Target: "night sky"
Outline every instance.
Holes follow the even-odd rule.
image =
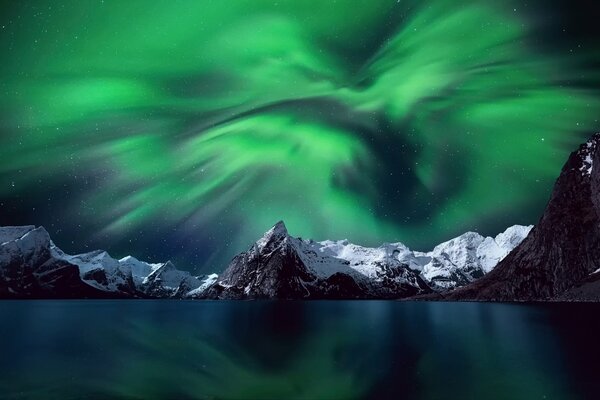
[[[129,254],[150,261],[174,260],[179,268],[198,272],[221,271],[234,254],[244,250],[281,218],[293,235],[317,239],[346,239],[365,245],[401,241],[415,249],[425,249],[467,230],[494,235],[512,224],[536,224],[567,154],[600,127],[600,13],[595,1],[410,1],[400,0],[274,1],[186,1],[4,1],[0,15],[0,225],[43,224],[60,247],[71,253],[103,248],[117,258]]]

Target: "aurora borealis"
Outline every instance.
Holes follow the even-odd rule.
[[[536,223],[564,160],[576,145],[600,128],[600,36],[597,31],[598,11],[593,2],[547,2],[346,0],[330,1],[82,1],[4,2],[0,22],[0,224],[42,224],[66,251],[105,248],[117,257],[131,253],[151,261],[175,259],[180,267],[202,272],[221,271],[231,257],[247,247],[275,222],[283,218],[292,234],[321,240],[346,238],[364,245],[401,241],[412,247],[424,249],[469,229],[493,235],[509,225]]]

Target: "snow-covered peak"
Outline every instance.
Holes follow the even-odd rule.
[[[6,227],[0,228],[0,265],[15,262],[30,266],[46,260],[48,256],[48,252],[51,242],[48,232],[42,227],[26,226],[18,227]]]
[[[155,276],[160,276],[160,275],[168,272],[177,270],[177,269],[173,263],[170,260],[166,262],[161,264],[160,265],[160,266],[152,271],[152,273],[146,278],[149,278]]]
[[[356,273],[373,279],[381,268],[376,264],[393,264],[392,259],[398,255],[394,253],[394,249],[382,246],[377,248],[372,248],[356,245],[345,240],[334,241],[328,240],[320,242],[308,241],[297,239],[293,239],[292,243],[303,261],[308,268],[319,277],[326,278],[338,272],[352,273]]]
[[[24,251],[36,249],[49,246],[51,241],[48,233],[44,228],[40,226],[28,231],[22,236],[18,239],[21,247]]]
[[[0,244],[3,244],[7,242],[13,241],[22,237],[29,232],[35,229],[35,226],[31,225],[26,226],[12,226],[0,227]]]
[[[198,287],[192,290],[187,293],[187,297],[191,297],[192,298],[196,297],[200,295],[209,287],[215,283],[218,279],[218,275],[216,274],[212,274],[201,277],[198,277],[201,283]]]
[[[118,261],[113,258],[104,250],[96,250],[91,252],[75,255],[64,255],[64,258],[68,261],[78,266],[82,274],[83,274],[96,269],[103,269],[108,272],[112,272],[118,269],[120,265]]]
[[[533,227],[533,225],[523,226],[525,225],[515,225],[508,228],[503,232],[497,235],[494,239],[498,246],[504,249],[511,250],[514,248],[529,234]]]
[[[596,133],[585,143],[580,147],[577,153],[581,160],[581,165],[579,168],[583,176],[590,175],[593,169],[593,160],[595,152],[598,147],[598,143],[600,140],[600,133]]]
[[[270,238],[273,237],[280,237],[287,236],[288,232],[284,222],[280,220],[269,230],[265,233],[264,237]]]
[[[117,261],[124,267],[127,268],[131,271],[132,277],[136,285],[140,285],[146,277],[159,268],[164,264],[160,263],[149,263],[141,261],[131,256],[127,256]]]
[[[457,237],[442,243],[434,247],[434,249],[428,255],[437,255],[437,256],[445,254],[450,258],[460,262],[459,258],[466,256],[466,250],[476,249],[485,239],[483,236],[478,233],[469,231]]]
[[[288,237],[288,232],[284,222],[280,220],[270,229],[264,234],[262,238],[257,241],[256,244],[260,250],[263,248],[270,242],[280,239]]]
[[[160,286],[168,290],[176,290],[183,284],[187,285],[188,290],[194,289],[200,286],[201,282],[197,278],[192,276],[189,272],[178,270],[171,261],[167,261],[145,278],[143,283],[148,284],[154,282],[160,282]]]
[[[425,279],[440,287],[449,288],[455,287],[457,283],[467,283],[476,279],[489,272],[506,256],[526,238],[533,226],[513,225],[495,237],[484,237],[474,232],[469,232],[435,247],[433,251],[426,253],[422,253],[423,261],[429,259],[423,268],[423,275]]]

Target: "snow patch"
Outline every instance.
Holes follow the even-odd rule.
[[[592,173],[593,169],[593,156],[596,150],[598,144],[598,140],[600,140],[600,133],[596,133],[592,138],[582,145],[578,152],[582,163],[579,169],[583,176],[588,176]]]
[[[35,226],[31,225],[27,226],[12,226],[0,227],[0,244],[4,244],[18,239],[22,237],[29,232],[35,229]]]

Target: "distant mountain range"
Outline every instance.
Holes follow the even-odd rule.
[[[191,297],[202,291],[216,280],[217,275],[194,277],[189,272],[177,270],[171,262],[152,264],[140,261],[131,256],[116,260],[105,251],[100,250],[77,255],[67,255],[52,242],[48,233],[43,227],[25,226],[0,228],[0,298],[174,298]]]
[[[412,251],[401,243],[384,244],[376,248],[363,247],[350,243],[346,240],[318,242],[296,238],[289,235],[284,223],[280,221],[247,251],[235,257],[224,273],[207,290],[202,297],[217,299],[249,299],[272,298],[297,299],[344,299],[348,298],[395,299],[450,289],[468,284],[483,276],[525,238],[532,227],[514,226],[495,237],[484,237],[471,231],[437,246],[428,253]]]
[[[493,238],[470,232],[436,246],[430,253],[411,251],[401,243],[385,244],[377,248],[360,247],[345,240],[318,242],[291,237],[283,222],[279,222],[246,252],[236,256],[222,275],[193,276],[188,272],[179,270],[170,262],[151,264],[130,256],[117,260],[102,250],[76,255],[67,255],[52,242],[48,233],[43,227],[25,226],[0,228],[0,298],[129,298],[198,298],[231,299],[283,298],[289,299],[316,298],[401,298],[451,289],[468,284],[487,273],[518,244],[525,238],[532,227],[515,225]]]
[[[178,270],[171,262],[152,264],[128,257],[117,260],[102,250],[76,255],[67,255],[55,245],[43,227],[25,226],[0,228],[0,298],[182,298],[205,299],[398,299],[512,301],[573,300],[600,301],[600,167],[600,134],[596,134],[569,157],[557,181],[545,212],[536,227],[515,225],[493,238],[469,232],[439,245],[429,252],[412,251],[401,243],[384,244],[376,248],[358,246],[345,240],[316,242],[290,236],[283,222],[279,222],[245,252],[237,255],[221,275],[192,276],[189,272]]]

